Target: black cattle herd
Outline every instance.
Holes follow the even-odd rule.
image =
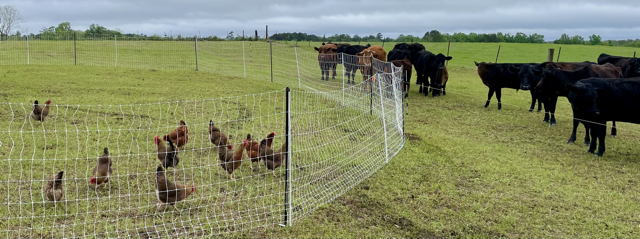
[[[606,121],[613,121],[611,135],[616,136],[616,121],[640,124],[640,58],[615,56],[602,53],[597,59],[597,62],[555,62],[533,63],[495,63],[475,62],[478,74],[483,82],[489,89],[488,98],[484,106],[488,107],[495,92],[498,102],[498,109],[502,109],[501,94],[502,88],[530,91],[532,101],[529,111],[534,111],[537,101],[539,113],[544,105],[545,112],[543,122],[548,123],[552,126],[556,124],[555,113],[558,97],[566,97],[571,104],[573,113],[573,131],[567,143],[575,143],[577,126],[582,123],[586,131],[584,141],[589,147],[589,152],[601,157],[605,151]],[[417,83],[420,87],[419,92],[427,96],[430,91],[433,97],[446,94],[446,81],[437,80],[446,72],[445,62],[453,57],[428,52],[423,45],[418,43],[399,43],[387,54],[387,61],[391,62],[406,59],[410,62],[417,74]],[[343,54],[355,55],[371,46],[366,46],[343,44],[323,43],[323,47],[315,49],[320,53],[318,60],[335,59],[332,66],[335,80],[335,65]],[[347,77],[354,80],[357,61],[345,63]],[[404,90],[408,92],[410,75],[404,78]],[[329,69],[321,63],[320,68],[324,75]],[[327,58],[326,54],[336,54],[340,57]],[[407,67],[407,65],[395,64],[399,66]]]

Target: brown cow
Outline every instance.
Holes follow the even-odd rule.
[[[402,72],[402,76],[404,87],[403,85],[403,90],[405,93],[404,97],[407,98],[408,96],[408,92],[410,88],[410,82],[412,70],[412,66],[411,62],[407,59],[404,59],[400,60],[392,60],[391,62],[397,67],[401,67],[403,68]]]
[[[432,96],[435,97],[439,96],[441,92],[443,94],[441,95],[446,95],[446,86],[449,77],[447,68],[445,65],[442,70],[438,70],[436,74],[436,76],[435,83],[433,79],[432,82]]]
[[[323,41],[321,48],[315,47],[313,48],[319,53],[318,60],[321,71],[322,76],[321,77],[322,80],[325,80],[325,75],[326,73],[326,81],[330,80],[329,79],[330,71],[333,71],[332,79],[335,79],[336,74],[336,68],[338,60],[338,55],[336,54],[338,46],[332,43],[327,43],[326,45]]]
[[[358,65],[363,76],[363,81],[365,81],[373,75],[372,68],[372,59],[374,58],[380,61],[374,61],[373,67],[377,67],[379,71],[382,70],[380,65],[377,64],[377,62],[385,62],[386,56],[386,52],[381,46],[372,46],[355,55],[358,57]]]

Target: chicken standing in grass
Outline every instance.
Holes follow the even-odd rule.
[[[286,162],[287,155],[286,150],[286,143],[284,143],[279,151],[274,152],[271,148],[267,147],[267,139],[263,139],[260,144],[261,148],[261,156],[266,168],[272,170],[274,170],[273,175],[275,178],[275,169],[279,167]]]
[[[163,138],[165,141],[169,141],[175,144],[177,148],[181,150],[184,145],[188,142],[188,129],[185,122],[186,121],[180,120],[180,126],[167,135],[164,135]]]
[[[95,185],[98,186],[109,182],[109,179],[112,173],[112,162],[110,158],[108,148],[104,147],[103,155],[98,158],[97,164],[95,168],[93,169],[92,178],[90,179],[90,183]]]
[[[58,202],[63,200],[64,198],[64,191],[62,182],[63,176],[63,171],[62,171],[57,174],[52,176],[49,180],[44,187],[44,193],[49,201]]]
[[[209,138],[212,144],[216,146],[217,147],[220,145],[224,146],[229,144],[228,143],[228,137],[225,133],[221,132],[219,128],[215,126],[212,120],[210,120],[209,127]]]
[[[248,140],[244,140],[241,146],[236,148],[236,150],[232,153],[233,146],[230,144],[231,148],[225,147],[223,145],[219,145],[218,150],[219,158],[221,167],[227,171],[231,180],[235,180],[233,176],[233,171],[240,167],[242,163],[244,156],[244,150]]]
[[[252,136],[249,134],[247,134],[246,140],[244,140],[248,142],[244,145],[246,151],[247,157],[251,160],[250,167],[253,176],[253,168],[252,166],[254,162],[257,162],[258,167],[258,171],[260,171],[260,158],[261,160],[260,153],[260,143],[252,139]]]
[[[33,119],[38,121],[43,122],[48,115],[49,113],[50,108],[51,100],[48,100],[45,105],[44,107],[40,107],[38,100],[35,100],[33,110],[31,115]]]
[[[168,204],[172,206],[177,209],[175,206],[175,203],[182,201],[190,195],[196,192],[196,185],[185,185],[169,181],[166,177],[164,170],[162,166],[158,166],[156,173],[156,179],[155,186],[157,194],[158,199],[161,204],[158,204],[158,209],[160,209],[163,204]]]
[[[169,146],[168,150],[167,148],[164,141],[157,136],[154,139],[154,143],[156,144],[157,152],[157,156],[160,161],[165,168],[174,167],[174,168],[178,165],[179,161],[178,152],[175,148],[173,143],[170,141],[168,141]]]

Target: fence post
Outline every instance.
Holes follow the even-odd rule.
[[[386,162],[384,163],[389,163],[388,152],[387,133],[386,126],[386,120],[384,106],[383,98],[382,83],[380,79],[378,79],[379,90],[379,94],[381,105],[382,114],[383,124],[384,136],[385,150],[385,154]]]
[[[370,78],[367,80],[369,81],[368,83],[370,86],[370,115],[372,115],[372,109],[373,95],[373,91],[372,87],[374,79],[373,72],[374,68],[373,67],[373,55],[371,56],[370,69]]]
[[[246,78],[246,70],[245,53],[245,47],[244,34],[244,30],[243,33],[243,37],[242,48],[243,64],[244,77]]]
[[[28,66],[30,64],[29,55],[29,36],[28,34],[26,38],[27,44],[27,62]]]
[[[74,30],[74,65],[77,65],[77,58],[76,43],[76,33]]]
[[[301,82],[300,78],[299,65],[297,53],[297,47],[298,46],[294,47],[295,58],[296,60],[296,64],[298,76],[298,81],[299,89],[301,89]]]
[[[273,42],[269,41],[270,49],[270,67],[271,79],[271,83],[273,83],[273,60],[272,47],[272,43]]]
[[[554,50],[556,49],[551,48],[549,49],[548,50],[548,57],[547,62],[553,62]]]
[[[286,161],[285,190],[285,226],[291,226],[292,222],[292,185],[292,171],[291,173],[292,165],[292,158],[291,145],[292,141],[291,136],[291,114],[290,116],[291,104],[290,89],[288,86],[286,89],[286,127],[285,131],[286,136],[285,140],[286,146]]]
[[[198,68],[198,59],[197,42],[197,36],[194,36],[194,43],[195,59],[195,71],[196,71],[200,70]]]
[[[345,73],[344,60],[345,55],[344,53],[340,53],[341,55],[342,71],[342,100],[344,105],[344,98],[345,84],[344,77]]]
[[[559,62],[559,60],[561,52],[561,47],[559,47],[559,49],[557,57],[557,61],[555,62]]]
[[[117,67],[117,37],[118,36],[114,35],[114,39],[115,51],[115,67]]]
[[[496,57],[495,63],[497,63],[500,51],[501,45],[499,45],[499,46]]]

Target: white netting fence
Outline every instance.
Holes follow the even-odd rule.
[[[32,119],[33,103],[0,103],[0,106],[0,171],[0,204],[0,238],[29,237],[130,237],[211,236],[231,234],[291,223],[342,194],[384,166],[404,146],[401,68],[374,59],[373,65],[358,65],[358,59],[345,55],[337,59],[335,80],[321,81],[318,54],[290,46],[264,42],[146,41],[109,37],[77,39],[65,35],[55,40],[29,39],[28,48],[26,38],[4,39],[0,42],[0,65],[86,65],[151,69],[196,70],[202,71],[261,80],[270,80],[290,86],[293,90],[203,100],[123,105],[70,105],[54,102],[44,123]],[[196,191],[172,207],[157,209],[156,169],[160,163],[154,138],[162,138],[178,127],[182,119],[188,127],[188,142],[178,150],[179,164],[164,170],[167,181],[196,187]],[[239,159],[242,163],[233,173],[234,181],[220,164],[218,147],[210,142],[210,121],[229,137],[233,155],[250,133],[256,144],[249,143]],[[108,182],[96,187],[89,182],[105,146],[109,151],[112,172]],[[61,171],[65,172],[62,181],[65,197],[55,204],[48,201],[45,188],[51,177]],[[278,164],[274,158],[289,156],[274,170],[267,169],[264,163],[252,163],[251,152],[264,155],[271,164]],[[348,64],[356,68],[358,84],[348,84],[344,74]],[[258,145],[271,131],[275,134],[269,151]],[[362,77],[359,72],[368,68],[373,76]],[[288,139],[291,147],[281,147]],[[289,153],[279,155],[281,148]]]

